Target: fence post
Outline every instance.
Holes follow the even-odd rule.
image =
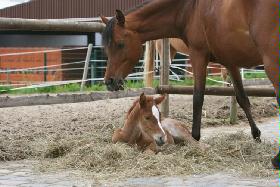
[[[153,82],[154,72],[152,72],[154,69],[154,64],[155,48],[154,41],[147,41],[146,44],[145,52],[144,63],[145,63],[144,66],[144,86],[147,87],[153,87]],[[148,73],[149,72],[151,73]]]
[[[47,82],[47,73],[48,75],[47,68],[47,53],[44,53],[44,82]]]
[[[6,76],[7,82],[6,80],[7,84],[10,84],[10,69],[8,68],[6,68],[7,74],[6,72]]]
[[[160,85],[169,85],[169,74],[170,56],[170,43],[168,38],[166,38],[162,40],[162,46],[163,46],[161,50],[162,50],[161,65],[160,70]],[[169,96],[170,95],[166,94],[166,98],[163,103],[162,101],[161,107],[161,111],[164,117],[168,117],[169,113]]]
[[[97,60],[97,50],[95,47],[93,50],[93,61],[91,61],[90,65],[91,63],[91,85],[94,85],[95,84],[95,80],[93,80],[97,77],[96,74],[96,61],[94,60]]]
[[[93,44],[89,44],[88,46],[87,55],[86,57],[84,69],[82,81],[80,91],[83,91],[87,78],[88,72],[89,63],[90,59],[93,46]]]
[[[241,75],[243,81],[245,79],[244,68],[241,68]]]
[[[237,103],[236,96],[231,96],[230,99],[230,124],[236,124],[237,122]],[[229,81],[226,82],[230,82],[230,78],[231,80],[230,76],[228,77]]]
[[[231,96],[230,101],[230,124],[235,124],[237,121],[237,101],[235,96]]]
[[[230,124],[235,124],[237,121],[237,101],[235,96],[231,96],[230,99]],[[224,87],[227,87],[231,85],[226,84],[231,82],[231,78],[227,69],[221,69],[221,74],[223,81],[227,83],[224,83]]]

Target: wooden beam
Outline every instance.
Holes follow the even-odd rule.
[[[151,71],[154,71],[154,65],[155,49],[155,45],[154,41],[147,41],[146,44],[145,54],[144,61],[145,65],[144,63],[144,86],[147,87],[153,87],[153,84],[154,72]],[[148,73],[149,72],[151,73]]]
[[[113,99],[129,97],[138,97],[142,94],[140,93],[144,93],[147,95],[152,95],[156,94],[155,89],[140,89],[135,91],[131,90],[126,91],[108,92],[99,92],[85,93],[51,94],[40,94],[36,95],[18,96],[0,96],[0,108],[11,107],[26,106],[41,105],[62,104],[67,103],[71,103],[88,102],[100,100]]]
[[[193,87],[172,86],[171,86],[159,86],[157,89],[157,93],[160,94],[187,94],[192,95],[193,93]],[[275,94],[274,89],[272,88],[260,88],[247,87],[245,90],[248,96],[263,97],[276,97]],[[227,96],[235,96],[235,93],[233,88],[229,87],[206,87],[205,91],[205,95]]]
[[[169,85],[169,75],[170,57],[170,42],[168,38],[166,38],[162,40],[162,53],[161,60],[160,77],[160,85],[163,86]],[[169,113],[169,95],[166,95],[166,99],[161,103],[161,110],[162,114],[164,117],[168,117]]]
[[[88,32],[86,33],[95,32],[102,32],[104,28],[105,27],[103,23],[93,22],[79,22],[63,20],[41,20],[31,19],[11,18],[0,18],[0,31],[10,30],[23,31],[48,31],[75,32]]]

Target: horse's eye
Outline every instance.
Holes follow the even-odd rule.
[[[122,43],[118,43],[117,46],[117,48],[122,49],[123,49],[125,45],[124,45],[123,41]]]

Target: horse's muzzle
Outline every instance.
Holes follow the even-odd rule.
[[[124,81],[121,79],[113,79],[111,78],[107,80],[106,79],[105,83],[107,87],[107,88],[109,91],[113,91],[124,90]]]

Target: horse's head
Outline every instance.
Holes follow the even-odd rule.
[[[102,35],[103,40],[103,44],[105,48],[105,51],[108,57],[107,67],[104,79],[105,79],[105,84],[107,85],[107,89],[111,91],[115,91],[123,89],[123,81],[128,75],[128,74],[132,72],[134,67],[139,60],[143,51],[141,41],[138,34],[135,32],[126,28],[125,20],[125,16],[121,11],[117,10],[116,12],[116,16],[110,20],[102,16],[101,17],[102,21],[106,26]]]
[[[159,104],[164,100],[165,96],[161,96],[156,98],[154,98],[151,96],[146,96],[142,94],[139,101],[140,107],[140,114],[139,118],[140,123],[139,123],[141,131],[143,132],[151,138],[155,140],[156,144],[160,146],[166,143],[167,137],[165,132],[161,124],[161,117],[160,112],[157,106]]]

